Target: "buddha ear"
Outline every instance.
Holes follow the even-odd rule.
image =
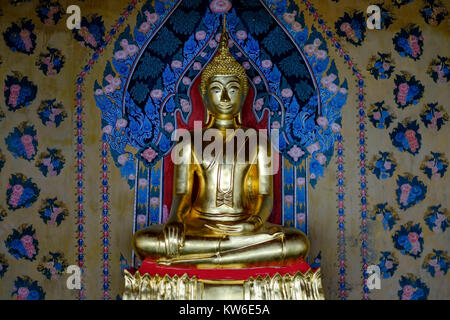
[[[242,125],[242,113],[240,112],[238,113],[236,119],[237,117],[237,121],[239,125]]]
[[[209,123],[211,120],[211,113],[207,107],[205,107],[205,117],[204,121],[206,121],[203,123],[208,124],[209,124]]]

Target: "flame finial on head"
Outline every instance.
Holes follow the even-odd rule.
[[[245,95],[248,90],[247,76],[244,68],[234,58],[229,51],[229,45],[228,47],[229,39],[228,34],[226,28],[226,16],[224,13],[222,32],[218,48],[218,52],[212,60],[205,68],[202,73],[201,80],[201,84],[200,89],[203,96],[206,94],[208,82],[211,77],[217,75],[232,75],[237,76],[239,80],[243,91]]]

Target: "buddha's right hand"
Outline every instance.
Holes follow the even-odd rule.
[[[169,222],[165,224],[163,231],[165,242],[166,253],[168,257],[175,257],[179,255],[179,250],[184,244],[184,227],[183,223],[177,222]]]

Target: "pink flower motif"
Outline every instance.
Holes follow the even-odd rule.
[[[24,190],[23,186],[19,184],[17,185],[15,185],[12,187],[13,191],[8,202],[11,206],[16,207],[17,207],[19,200]]]
[[[356,37],[355,32],[352,28],[350,24],[351,23],[345,22],[341,24],[340,29],[341,31],[345,32],[347,38],[350,39],[355,40],[353,41],[358,41],[358,39]]]
[[[10,94],[9,98],[8,103],[14,107],[18,106],[17,105],[17,100],[20,90],[21,87],[19,85],[15,84],[10,87]],[[7,88],[5,85],[5,90],[6,92]]]
[[[322,127],[326,127],[328,124],[329,123],[327,118],[323,117],[318,117],[317,122],[318,125]]]
[[[201,41],[205,39],[206,37],[206,32],[202,30],[198,31],[195,34],[195,38],[197,41]]]
[[[128,154],[122,154],[118,156],[118,163],[123,166],[128,160]]]
[[[290,24],[294,22],[295,21],[295,17],[297,13],[297,11],[293,11],[292,13],[285,12],[283,15],[283,19],[286,23]]]
[[[159,19],[159,15],[156,13],[149,13],[147,10],[145,13],[147,20],[147,22],[151,24],[155,24],[158,20]]]
[[[32,42],[30,38],[30,31],[26,30],[27,29],[22,29],[19,34],[21,38],[25,45],[25,49],[28,53],[33,47],[33,46]]]
[[[116,125],[117,128],[124,128],[126,127],[128,123],[126,119],[121,118],[117,120],[115,125]]]
[[[104,87],[104,91],[106,94],[110,94],[110,93],[114,92],[114,88],[113,85],[110,84]]]
[[[103,94],[103,90],[101,89],[96,89],[95,94],[96,95],[102,95]]]
[[[384,70],[385,71],[389,70],[390,66],[390,64],[386,62],[385,61],[382,65],[382,66]]]
[[[298,185],[300,186],[305,185],[306,181],[306,179],[302,177],[300,177],[296,179],[297,186]]]
[[[217,13],[221,13],[226,12],[230,10],[232,6],[231,2],[227,0],[213,0],[209,6],[212,12]]]
[[[36,152],[36,151],[32,143],[33,138],[29,135],[28,134],[21,137],[21,141],[25,149],[26,155],[27,153],[27,158],[30,159]]]
[[[137,223],[141,225],[144,225],[145,224],[147,220],[145,215],[141,214],[140,213],[137,217]]]
[[[247,32],[243,30],[239,30],[238,32],[237,30],[236,36],[238,40],[243,40],[247,39]]]
[[[120,86],[122,82],[120,78],[113,78],[111,84],[116,88],[120,87]]]
[[[429,261],[429,265],[434,267],[438,267],[439,266],[438,263],[437,259],[432,259]]]
[[[316,50],[316,47],[313,45],[311,44],[307,44],[309,45],[305,45],[304,49],[307,55],[309,56],[313,55]]]
[[[167,132],[171,133],[174,129],[174,127],[172,123],[170,122],[169,122],[165,124],[164,127]]]
[[[289,98],[292,97],[293,93],[293,91],[291,89],[287,88],[283,89],[281,92],[281,96],[285,98]]]
[[[333,74],[331,74],[327,76],[322,78],[320,82],[321,82],[321,83],[324,87],[328,87],[336,78],[336,75],[332,73]]]
[[[403,184],[400,188],[401,189],[400,202],[401,203],[406,206],[408,204],[408,200],[409,194],[412,188],[411,185],[407,184]]]
[[[256,110],[258,111],[261,110],[263,105],[264,105],[264,98],[260,98],[256,100],[254,104],[255,111]]]
[[[189,112],[191,108],[191,106],[188,100],[184,99],[180,99],[180,104],[182,108],[182,111],[185,112]]]
[[[257,85],[261,83],[262,80],[260,76],[257,76],[253,78],[253,83]]]
[[[33,245],[33,239],[31,236],[27,235],[23,237],[22,237],[21,241],[25,249],[26,249],[27,255],[30,259],[36,252],[35,248]]]
[[[43,158],[43,163],[45,166],[49,166],[51,163],[51,158],[45,158],[44,160]]]
[[[272,129],[279,129],[281,127],[280,122],[276,121],[275,120],[272,124]]]
[[[11,85],[10,90],[10,95],[17,97],[19,94],[21,88],[20,85],[16,84],[12,84],[14,85]],[[5,87],[5,92],[7,89],[7,87]]]
[[[312,144],[307,147],[307,151],[311,154],[316,151],[320,150],[320,146],[318,142],[316,142]]]
[[[250,63],[248,61],[244,61],[242,64],[242,65],[245,70],[249,70],[250,68]]]
[[[332,83],[330,83],[328,87],[328,90],[333,93],[337,92],[337,90],[338,88],[336,84]]]
[[[419,235],[415,232],[410,232],[408,235],[408,240],[412,243],[414,243],[418,241],[419,237]]]
[[[378,111],[377,111],[373,113],[373,118],[376,120],[380,120],[381,116],[381,113]]]
[[[313,42],[313,43],[315,47],[319,47],[321,45],[322,41],[318,38],[316,38]]]
[[[316,58],[316,59],[321,60],[327,59],[326,58],[327,56],[327,52],[323,50],[317,50],[314,54]]]
[[[148,184],[148,180],[143,178],[140,178],[138,181],[138,185],[141,187],[146,187]]]
[[[33,240],[31,236],[30,235],[26,235],[22,237],[21,242],[25,245],[29,245],[33,243]]]
[[[124,40],[123,38],[120,42],[120,46],[125,49],[128,45],[128,40],[124,38]]]
[[[390,161],[386,161],[384,164],[384,167],[386,170],[390,170],[391,168],[392,163]]]
[[[108,74],[105,78],[105,80],[109,83],[111,83],[113,81],[113,77],[114,78],[112,74]]]
[[[393,268],[393,264],[392,261],[388,260],[385,262],[385,265],[386,269],[389,269]]]
[[[419,146],[416,136],[416,132],[414,130],[408,129],[405,133],[405,137],[407,138],[410,148],[412,152],[415,152]]]
[[[160,201],[161,200],[157,197],[151,197],[150,199],[150,203],[152,206],[156,206],[159,205]]]
[[[155,89],[150,92],[150,94],[151,98],[156,99],[161,99],[163,95],[163,94],[162,90],[158,89]]]
[[[217,42],[213,39],[211,39],[211,40],[208,45],[209,45],[210,48],[215,48],[217,46]]]
[[[143,22],[140,26],[138,30],[140,32],[145,34],[146,33],[150,30],[151,26],[148,22]]]
[[[261,66],[266,69],[271,68],[273,64],[271,60],[269,60],[265,59],[267,60],[262,60],[261,62]]]
[[[332,131],[336,133],[340,131],[341,130],[341,126],[340,125],[336,123],[332,123],[331,126]]]
[[[167,206],[168,205],[163,205],[163,212],[162,223],[166,223],[166,220],[167,222],[169,216],[169,212]]]
[[[298,213],[297,216],[297,220],[301,226],[305,221],[306,219],[306,217],[305,213],[301,212],[302,213]]]
[[[409,300],[414,292],[414,288],[410,285],[405,285],[403,288],[403,292],[401,300]]]
[[[287,153],[295,160],[293,161],[298,161],[299,157],[300,158],[305,154],[303,150],[296,145],[294,145]]]
[[[315,179],[316,177],[317,176],[313,173],[311,173],[310,176],[311,179]]]
[[[299,22],[295,21],[294,21],[291,26],[293,31],[298,32],[302,31],[303,29],[302,25]]]
[[[112,133],[113,127],[110,125],[108,125],[103,128],[103,133],[110,134]]]
[[[321,165],[325,164],[326,160],[326,156],[322,153],[320,153],[316,155],[316,159],[318,160]]]
[[[405,105],[406,103],[406,97],[409,87],[407,83],[403,83],[399,85],[399,91],[397,95],[397,99],[400,103],[401,105]]]
[[[340,88],[340,90],[339,90],[341,94],[346,94],[347,93],[347,89],[345,88]]]
[[[20,287],[18,290],[18,293],[17,300],[25,300],[27,297],[29,293],[29,292],[28,288],[24,287]]]
[[[415,57],[419,55],[421,51],[419,46],[418,43],[418,38],[416,36],[412,35],[411,35],[408,40],[411,48],[412,50],[412,56]]]
[[[285,196],[284,198],[286,203],[288,204],[292,204],[293,202],[293,196],[291,195],[285,195]]]
[[[177,69],[182,68],[182,62],[178,60],[174,60],[171,62],[171,66],[173,69]]]
[[[202,66],[200,62],[195,62],[193,65],[193,69],[196,70],[196,71],[201,70]]]
[[[189,85],[191,84],[191,79],[188,77],[183,77],[182,81],[184,85],[188,86]]]
[[[127,54],[124,50],[121,50],[117,51],[114,55],[115,59],[118,60],[125,60],[127,58]]]
[[[150,147],[143,151],[141,155],[141,156],[149,162],[150,162],[159,154]]]
[[[135,45],[128,45],[125,50],[126,52],[129,56],[133,56],[138,50],[138,47]]]

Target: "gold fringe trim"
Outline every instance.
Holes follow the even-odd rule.
[[[123,296],[123,300],[191,300],[216,299],[216,296],[211,289],[223,288],[222,293],[226,295],[232,290],[227,290],[227,286],[232,286],[225,280],[202,280],[195,277],[190,278],[185,274],[181,276],[176,275],[172,277],[166,275],[162,277],[158,275],[152,276],[148,274],[141,275],[138,271],[133,276],[125,269],[125,288]],[[294,276],[287,274],[283,276],[277,274],[272,277],[267,276],[263,278],[260,276],[242,281],[236,281],[240,287],[238,297],[234,294],[229,297],[222,296],[219,298],[232,299],[257,300],[324,300],[324,295],[322,286],[320,269],[315,272],[310,270],[304,274],[298,271]]]
[[[292,276],[289,274],[282,276],[278,273],[272,277],[267,276],[264,278],[259,276],[255,279],[251,278],[243,283],[244,298],[246,300],[324,300],[324,296],[320,274],[320,270],[313,272],[309,270],[305,274],[298,272]]]
[[[203,284],[199,283],[196,277],[189,278],[186,273],[180,277],[176,275],[172,277],[165,275],[163,278],[158,275],[152,276],[145,274],[141,276],[139,272],[136,272],[134,276],[124,269],[125,277],[125,290],[123,296],[123,300],[198,300],[198,294],[203,292]]]

